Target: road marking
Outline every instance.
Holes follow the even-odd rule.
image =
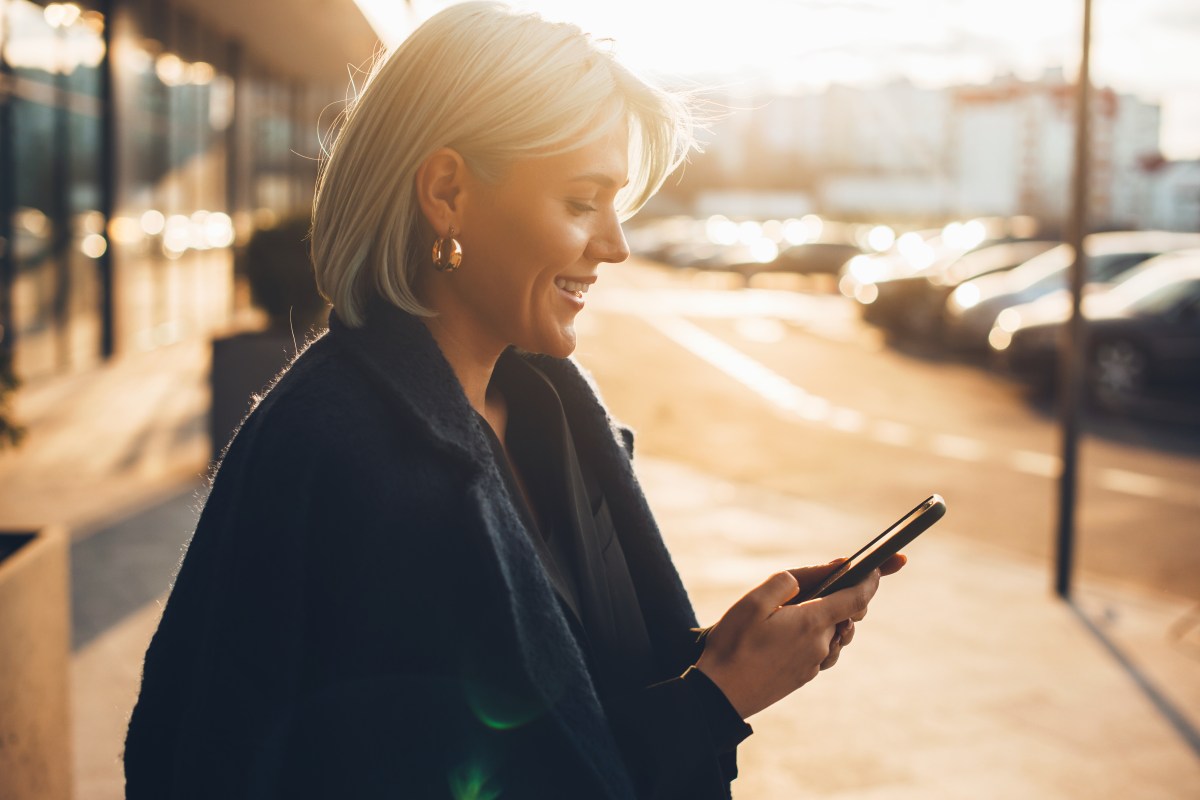
[[[915,430],[911,426],[889,420],[875,420],[872,425],[871,434],[874,439],[879,442],[899,447],[910,447],[915,444],[916,438]]]
[[[711,364],[784,411],[809,418],[806,413],[808,393],[782,376],[690,322],[678,317],[664,316],[649,316],[644,319],[666,336]],[[817,406],[818,415],[823,417],[823,408],[819,402]]]
[[[835,408],[830,415],[829,425],[836,430],[848,433],[861,433],[866,426],[865,416],[857,410],[846,408]]]
[[[949,458],[971,462],[983,461],[988,453],[988,448],[983,442],[970,438],[946,434],[936,434],[932,437],[931,448],[934,453]]]
[[[762,344],[774,344],[782,341],[786,338],[787,330],[783,323],[775,319],[759,317],[747,317],[737,319],[734,324],[736,331],[746,340]]]
[[[1165,482],[1155,477],[1113,468],[1099,470],[1098,481],[1101,486],[1111,490],[1153,499],[1159,499],[1165,497],[1167,493]]]
[[[751,341],[771,343],[786,333],[786,325],[794,326],[827,340],[847,343],[857,341],[861,334],[853,307],[840,298],[806,295],[788,291],[765,289],[744,289],[732,294],[726,289],[706,289],[681,292],[676,289],[605,287],[589,295],[588,307],[602,311],[628,314],[647,319],[663,316],[734,320],[739,335]]]
[[[1058,477],[1061,473],[1061,466],[1062,462],[1060,457],[1033,451],[1023,450],[1016,450],[1009,454],[1009,462],[1011,467],[1018,471],[1037,476],[1051,478]]]
[[[810,393],[724,341],[681,317],[660,315],[643,315],[642,319],[673,341],[731,377],[785,413],[850,434],[865,434],[882,443],[900,447],[920,447],[922,439],[917,430],[905,424],[883,419],[871,419],[858,410],[834,405],[829,400]],[[942,457],[975,463],[991,460],[1023,473],[1046,478],[1056,478],[1061,473],[1061,459],[1055,455],[1020,449],[998,453],[978,439],[942,433],[926,434],[926,446],[932,452]],[[1103,489],[1144,498],[1159,499],[1172,498],[1184,503],[1193,494],[1160,478],[1119,469],[1105,468],[1098,472],[1098,483]]]

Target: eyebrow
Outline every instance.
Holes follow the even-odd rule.
[[[572,178],[567,181],[571,183],[580,182],[590,182],[609,189],[618,187],[616,181],[610,176],[600,173],[586,173]],[[622,188],[630,183],[627,178],[625,182],[620,188]]]

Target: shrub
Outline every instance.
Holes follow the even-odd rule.
[[[18,445],[24,433],[24,429],[16,424],[12,414],[11,399],[19,383],[13,370],[11,352],[0,350],[0,450]]]
[[[244,248],[242,270],[248,279],[252,302],[268,314],[272,328],[304,331],[322,321],[328,306],[317,290],[307,239],[309,221],[306,216],[291,216],[274,225],[256,230]]]

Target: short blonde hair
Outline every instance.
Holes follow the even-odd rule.
[[[318,286],[343,321],[355,327],[363,323],[365,302],[372,292],[412,314],[431,315],[414,293],[415,275],[427,264],[433,236],[415,196],[415,176],[422,162],[440,147],[449,146],[461,154],[470,169],[484,180],[499,181],[514,160],[552,155],[585,145],[624,117],[630,129],[629,183],[616,198],[622,219],[632,216],[655,192],[695,145],[692,115],[684,95],[661,90],[642,81],[576,26],[551,22],[494,2],[470,2],[448,7],[426,21],[392,52],[377,59],[362,89],[343,112],[319,170],[312,219],[312,253]]]

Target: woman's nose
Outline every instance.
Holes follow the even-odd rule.
[[[592,239],[592,255],[597,261],[611,263],[619,263],[624,261],[630,256],[630,250],[621,225],[614,213],[602,232]]]

